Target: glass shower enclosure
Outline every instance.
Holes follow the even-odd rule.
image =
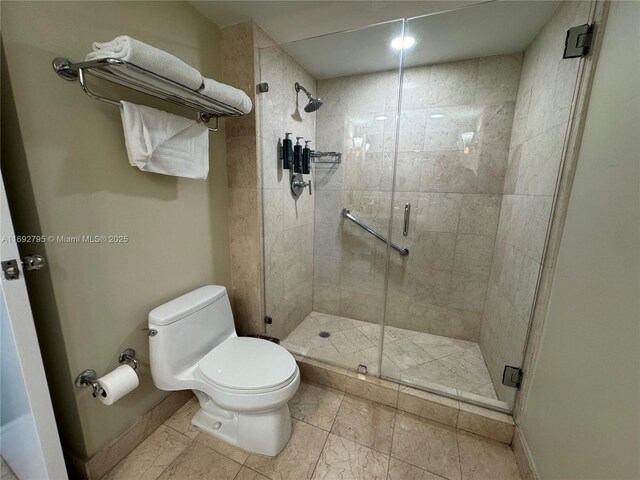
[[[393,22],[260,49],[260,80],[270,87],[258,99],[263,215],[265,310],[272,323],[266,325],[266,334],[277,337],[292,353],[507,412],[513,405],[516,389],[501,383],[505,366],[521,367],[553,202],[581,59],[562,59],[566,29],[588,22],[590,2],[502,2],[482,4],[447,12]],[[311,184],[294,193],[291,186],[295,168],[283,168],[283,151],[289,151],[284,135],[313,149],[313,168],[301,181]],[[324,103],[314,112],[304,111],[309,98],[294,88],[296,81]]]

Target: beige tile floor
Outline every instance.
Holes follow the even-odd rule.
[[[9,465],[5,462],[4,458],[0,457],[1,462],[0,479],[3,480],[18,480],[16,475],[15,474],[11,469]]]
[[[503,480],[520,479],[513,453],[507,445],[494,441],[320,385],[304,382],[290,402],[293,425],[292,436],[286,448],[275,459],[248,453],[199,431],[190,424],[190,419],[199,407],[195,398],[187,403],[121,462],[106,476],[106,480],[153,480],[158,479],[193,480],[197,479],[274,480],[336,479],[345,480]]]
[[[484,358],[477,343],[392,327],[385,327],[382,372],[384,376],[418,385],[435,384],[493,399],[497,398]],[[355,370],[359,364],[367,365],[369,374],[376,374],[380,327],[375,324],[312,311],[301,323],[281,344],[294,353]],[[330,336],[326,338],[318,336],[321,331],[329,332]]]

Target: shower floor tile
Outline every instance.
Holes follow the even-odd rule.
[[[392,327],[385,327],[382,369],[382,375],[421,386],[429,383],[494,399],[498,399],[478,343]],[[316,312],[311,312],[301,323],[281,344],[294,353],[354,370],[361,364],[366,365],[370,374],[377,374],[377,359],[380,330],[378,325],[348,318]],[[330,333],[328,337],[321,337],[320,332]]]

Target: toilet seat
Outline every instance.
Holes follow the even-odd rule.
[[[252,337],[231,337],[216,347],[201,359],[198,365],[199,371],[206,380],[222,390],[244,394],[265,393],[280,389],[292,382],[297,372],[297,365],[292,355],[284,348],[272,342]]]

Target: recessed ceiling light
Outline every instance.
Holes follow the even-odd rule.
[[[443,114],[432,114],[431,113],[430,118],[436,119],[440,119],[446,116]]]
[[[387,119],[388,117],[385,115],[379,115],[375,117],[375,120],[379,121],[383,121]]]
[[[391,47],[395,49],[407,49],[413,47],[416,42],[415,38],[408,36],[403,37],[399,37],[395,38],[391,41]]]

